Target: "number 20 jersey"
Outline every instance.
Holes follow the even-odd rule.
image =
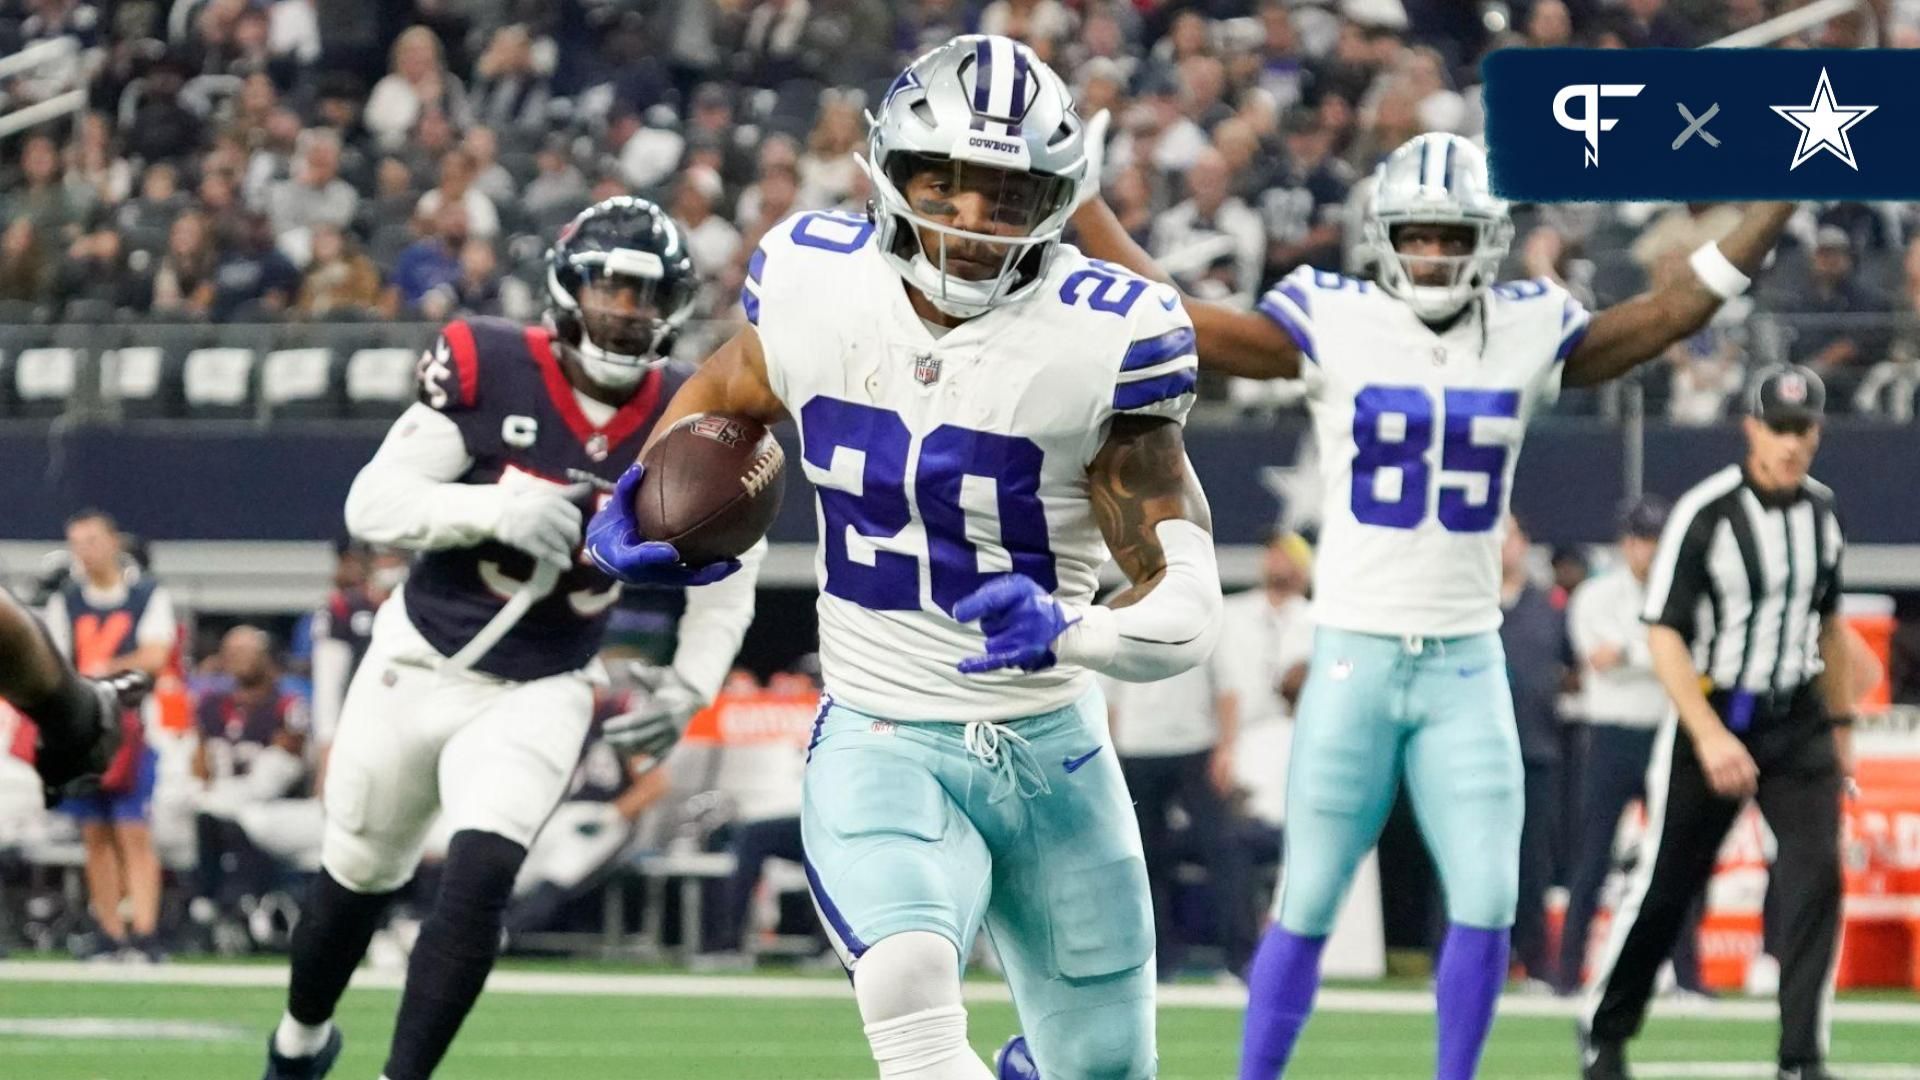
[[[762,342],[770,385],[801,429],[803,469],[817,491],[820,658],[827,690],[840,704],[889,719],[915,721],[1005,720],[1050,711],[1075,701],[1090,688],[1090,674],[1075,666],[963,676],[956,663],[985,649],[982,632],[950,617],[954,604],[991,578],[1010,571],[1030,577],[1068,605],[1091,604],[1107,550],[1092,513],[1087,470],[1117,414],[1185,419],[1197,377],[1193,329],[1174,291],[1061,245],[1036,291],[935,336],[912,309],[901,280],[879,251],[865,216],[811,212],[775,226],[752,257],[741,301]]]
[[[1536,408],[1557,398],[1564,361],[1585,334],[1590,315],[1577,299],[1545,278],[1494,285],[1443,333],[1435,333],[1405,304],[1372,284],[1303,266],[1270,289],[1259,304],[1299,345],[1325,488],[1324,515],[1313,575],[1315,623],[1363,633],[1444,637],[1493,631],[1500,626],[1500,551],[1503,523],[1526,424]]]

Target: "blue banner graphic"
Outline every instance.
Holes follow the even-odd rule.
[[[1654,50],[1508,49],[1492,53],[1483,64],[1490,169],[1495,193],[1514,201],[1906,200],[1920,197],[1920,50]]]

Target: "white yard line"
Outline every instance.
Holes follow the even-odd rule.
[[[746,999],[787,999],[852,998],[848,985],[840,979],[767,976],[668,974],[633,975],[501,970],[492,974],[487,989],[492,994],[550,994],[600,996],[688,996]],[[140,984],[174,986],[283,988],[286,971],[280,966],[179,964],[146,966],[35,962],[0,964],[0,983]],[[1330,1012],[1364,1014],[1431,1014],[1434,1008],[1431,994],[1423,991],[1348,989],[1322,990],[1316,1008]],[[1672,1002],[1656,998],[1656,1015],[1727,1021],[1775,1021],[1778,1011],[1772,1001],[1756,999]],[[1840,1021],[1920,1025],[1920,1001],[1836,1002],[1831,1016]],[[1167,1006],[1244,1009],[1246,993],[1239,987],[1173,986],[1160,988],[1159,1001]],[[1542,996],[1510,995],[1500,1005],[1502,1015],[1530,1017],[1573,1017],[1577,1002]],[[364,969],[355,975],[355,987],[398,990],[405,973]],[[1004,984],[969,982],[965,990],[970,1001],[1010,1001]]]
[[[1777,1074],[1775,1065],[1710,1062],[1662,1063],[1636,1063],[1632,1065],[1634,1075],[1642,1080],[1756,1080],[1772,1080]],[[1911,1065],[1891,1064],[1859,1064],[1850,1062],[1840,1067],[1849,1080],[1920,1080],[1920,1068]]]
[[[252,1029],[235,1025],[191,1021],[131,1020],[97,1017],[29,1019],[0,1018],[0,1036],[40,1037],[72,1040],[85,1039],[116,1039],[206,1041],[251,1040],[256,1036]]]

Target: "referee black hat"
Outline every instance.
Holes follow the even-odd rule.
[[[1812,369],[1799,365],[1782,365],[1768,369],[1753,383],[1748,396],[1748,413],[1772,427],[1804,427],[1820,423],[1823,418],[1826,394],[1822,379]]]
[[[1622,504],[1619,517],[1619,535],[1647,539],[1659,539],[1671,510],[1671,504],[1659,495],[1648,494]]]

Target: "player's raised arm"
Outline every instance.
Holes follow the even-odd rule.
[[[1206,369],[1234,376],[1259,379],[1295,378],[1300,375],[1301,352],[1291,335],[1273,320],[1257,311],[1251,312],[1181,294],[1181,299],[1195,329],[1200,362]],[[1171,279],[1131,237],[1102,198],[1093,198],[1076,212],[1071,221],[1077,230],[1081,249],[1092,257],[1116,263],[1141,276],[1171,284]]]
[[[1700,330],[1724,302],[1744,292],[1796,208],[1791,202],[1750,203],[1732,233],[1720,241],[1703,245],[1689,259],[1689,270],[1679,281],[1650,289],[1630,299],[1594,314],[1584,337],[1567,357],[1563,385],[1590,386],[1621,376],[1639,364],[1663,353],[1668,346]]]

